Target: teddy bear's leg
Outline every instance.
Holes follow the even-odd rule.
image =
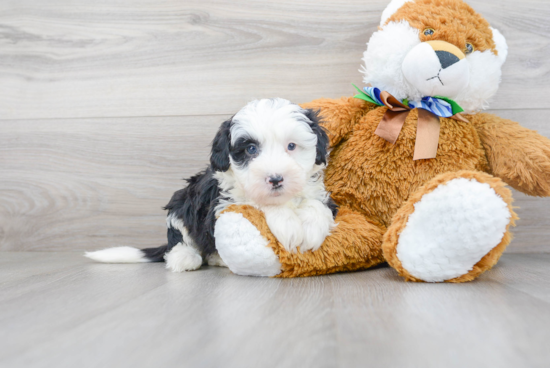
[[[251,207],[245,206],[232,206],[229,210],[224,211],[216,221],[215,230],[216,247],[221,258],[234,274],[249,276],[274,276],[281,273],[281,264],[278,257],[269,245],[268,237],[249,220],[256,210]]]
[[[335,220],[337,225],[318,250],[301,253],[288,253],[270,231],[262,212],[250,206],[234,206],[225,209],[217,220],[215,230],[216,246],[221,257],[233,273],[242,275],[287,277],[310,276],[345,271],[350,271],[369,268],[384,261],[382,250],[382,239],[385,229],[356,212],[346,209],[340,209],[339,213]]]
[[[511,192],[501,180],[485,173],[469,171],[461,171],[439,175],[420,188],[398,211],[393,218],[392,223],[384,237],[383,251],[386,259],[406,280],[413,281],[440,282],[460,282],[471,281],[495,264],[512,238],[509,228],[517,218],[511,206],[512,200]]]

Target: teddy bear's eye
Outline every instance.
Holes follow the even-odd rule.
[[[466,43],[466,54],[470,54],[475,50],[474,46],[470,43]]]
[[[435,32],[435,30],[431,28],[428,28],[424,30],[424,35],[426,36],[430,36],[434,34]]]

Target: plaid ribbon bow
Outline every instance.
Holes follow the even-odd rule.
[[[373,87],[365,87],[363,91],[354,85],[359,93],[354,97],[382,106],[389,107],[386,112],[375,133],[394,145],[404,124],[406,118],[412,109],[418,109],[418,118],[417,135],[415,145],[415,150],[413,160],[436,158],[439,137],[440,125],[439,117],[448,118],[453,118],[465,122],[469,121],[459,114],[464,111],[455,101],[441,96],[425,97],[419,102],[408,101],[407,99],[400,101],[386,91],[381,91],[377,88]]]

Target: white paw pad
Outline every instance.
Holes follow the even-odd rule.
[[[241,275],[256,276],[275,276],[281,272],[281,265],[277,256],[268,245],[268,241],[260,234],[259,230],[240,214],[229,212],[221,215],[216,222],[215,229],[215,235],[216,247],[221,257],[233,273]]]
[[[425,195],[416,203],[414,212],[410,215],[406,226],[400,235],[397,247],[397,255],[403,266],[412,276],[428,282],[439,282],[455,278],[467,273],[492,249],[501,242],[511,217],[506,203],[488,184],[463,178],[458,178],[441,185],[431,192]]]

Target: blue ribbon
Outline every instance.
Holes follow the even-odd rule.
[[[429,111],[440,117],[448,118],[453,116],[458,113],[462,112],[464,110],[455,102],[447,98],[436,96],[433,97],[429,96],[421,98],[421,101],[417,102],[405,100],[401,101],[404,105],[408,106],[412,109],[419,108]],[[382,106],[384,105],[381,100],[380,95],[381,91],[375,87],[364,87],[363,89],[365,94],[376,104]]]

